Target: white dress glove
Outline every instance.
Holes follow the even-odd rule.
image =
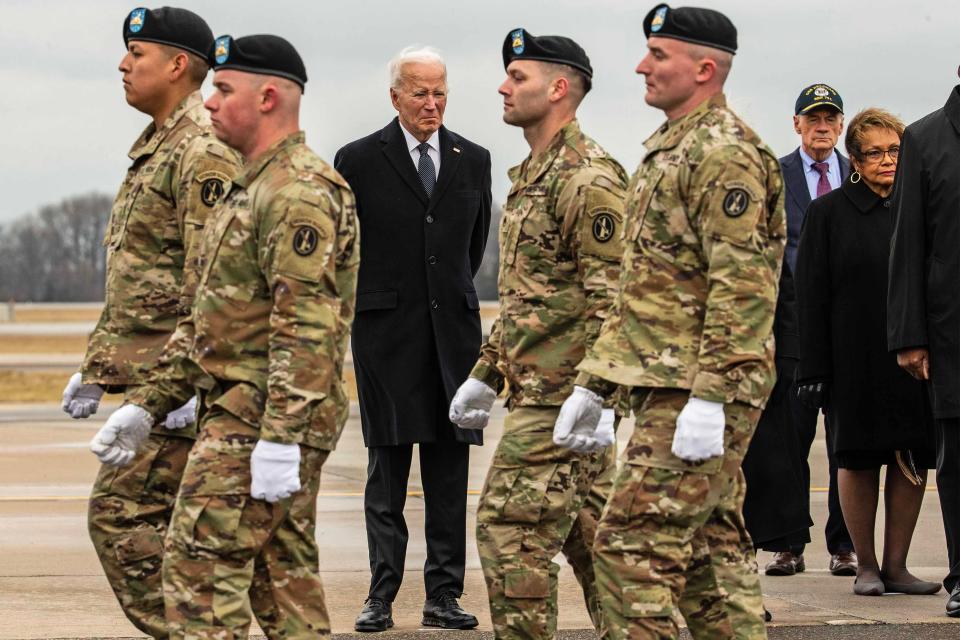
[[[145,410],[135,404],[126,404],[112,413],[90,443],[90,449],[102,463],[115,466],[123,466],[129,464],[133,459],[138,449],[149,436],[150,430],[154,423],[153,417]]]
[[[464,429],[482,429],[487,426],[492,408],[497,396],[496,391],[480,380],[468,377],[464,383],[457,390],[449,408],[449,420]]]
[[[182,429],[194,423],[196,416],[197,399],[195,395],[181,407],[168,413],[163,423],[164,427],[171,430],[177,430]]]
[[[553,440],[555,444],[581,453],[589,451],[595,444],[593,440],[601,420],[603,400],[599,395],[582,386],[575,386],[573,391],[562,405],[553,429]]]
[[[78,372],[71,376],[62,394],[62,410],[75,419],[84,419],[97,412],[100,400],[104,392],[103,388],[95,384],[82,384],[82,373]]]
[[[273,503],[289,497],[300,489],[300,449],[298,444],[281,444],[263,440],[259,440],[252,453],[251,460],[251,497]]]
[[[678,416],[675,433],[671,449],[674,455],[684,460],[694,462],[723,454],[724,450],[723,446],[725,419],[723,403],[708,401],[693,397],[690,397],[687,403]]]

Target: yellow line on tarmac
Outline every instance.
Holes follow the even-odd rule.
[[[79,502],[88,500],[89,496],[0,496],[0,503],[27,502]],[[364,497],[364,492],[329,492],[321,491],[318,497],[325,498]],[[828,492],[828,488],[824,487],[812,487],[810,493],[824,493]],[[424,491],[408,491],[406,495],[409,497],[423,497]],[[467,495],[476,496],[481,494],[480,490],[467,490]],[[936,492],[936,486],[930,486],[926,487],[926,492]]]

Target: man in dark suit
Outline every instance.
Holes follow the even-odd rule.
[[[849,161],[835,149],[843,124],[843,105],[841,97],[831,86],[816,83],[804,89],[795,102],[794,129],[801,138],[801,145],[792,153],[780,159],[785,186],[785,202],[788,234],[784,268],[794,272],[798,245],[805,212],[812,200],[839,187],[849,174]],[[810,522],[809,493],[810,486],[809,453],[816,434],[818,411],[802,405],[798,400],[793,376],[797,361],[792,359],[791,366],[779,373],[790,375],[789,392],[782,405],[776,405],[773,409],[791,413],[782,415],[782,427],[797,429],[802,481],[799,487],[802,495],[783,497],[802,510],[801,519]],[[837,491],[837,469],[828,435],[826,439],[829,467],[828,519],[825,528],[826,544],[831,557],[829,568],[834,575],[849,576],[856,575],[857,560],[850,537],[844,522]],[[767,575],[792,575],[805,570],[803,551],[810,540],[808,527],[762,543],[759,548],[774,552],[773,560],[764,568]],[[781,305],[795,305],[793,295],[786,302],[781,295],[776,316],[792,315],[796,312]],[[830,431],[829,419],[825,418],[826,430]],[[782,355],[798,357],[800,353]],[[778,339],[778,358],[781,346]]]
[[[391,100],[399,116],[381,130],[344,146],[336,155],[335,166],[355,191],[361,231],[361,262],[352,343],[364,438],[368,451],[368,475],[365,493],[365,512],[372,579],[368,597],[354,627],[359,631],[381,631],[393,625],[391,604],[401,585],[408,534],[403,514],[413,443],[418,444],[424,496],[426,545],[424,625],[461,629],[475,627],[479,622],[458,605],[464,581],[467,474],[470,444],[482,444],[481,432],[456,429],[447,417],[447,407],[460,384],[466,379],[480,350],[481,336],[478,298],[472,280],[480,265],[490,224],[491,206],[490,153],[442,126],[447,93],[445,63],[435,50],[407,48],[391,62]]]
[[[947,616],[960,617],[960,298],[957,294],[960,284],[960,185],[956,177],[960,172],[960,85],[953,90],[944,107],[911,124],[903,134],[893,198],[895,221],[891,246],[888,292],[888,348],[897,353],[898,364],[917,379],[930,381],[937,435],[937,484],[946,535],[949,571],[943,583],[950,594],[946,607]]]

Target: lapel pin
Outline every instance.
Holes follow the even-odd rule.
[[[460,153],[461,151],[460,149],[456,147],[452,147],[452,150],[457,153]]]

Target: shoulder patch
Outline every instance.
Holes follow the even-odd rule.
[[[611,211],[600,211],[593,215],[592,226],[591,226],[594,239],[601,243],[605,243],[609,241],[614,237],[616,229],[616,223]]]
[[[293,236],[292,246],[296,254],[304,257],[312,255],[315,251],[319,243],[319,234],[316,228],[310,225],[300,223]]]
[[[723,202],[723,211],[727,216],[736,218],[742,215],[747,209],[750,202],[750,195],[745,189],[738,187],[733,187],[727,189]]]
[[[213,207],[222,197],[226,193],[228,184],[230,180],[228,176],[221,172],[217,171],[207,171],[197,175],[197,181],[201,182],[200,191],[200,199],[203,204],[208,207]]]

